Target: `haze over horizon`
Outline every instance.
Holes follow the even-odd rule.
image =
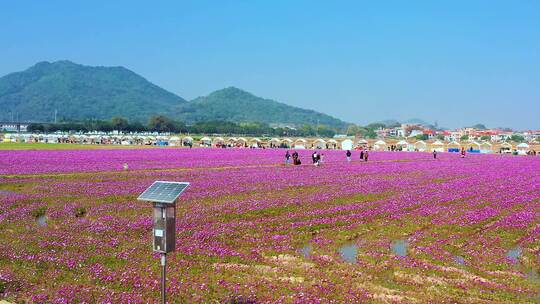
[[[511,127],[517,129],[539,129],[540,89],[540,3],[533,1],[514,3],[499,1],[457,1],[446,3],[389,1],[384,3],[354,2],[329,3],[272,1],[228,2],[195,1],[191,2],[162,2],[159,6],[130,1],[78,3],[63,0],[44,3],[21,1],[5,3],[0,13],[0,75],[23,70],[40,61],[70,60],[81,64],[97,66],[123,66],[141,75],[150,81],[186,99],[191,99],[228,86],[234,86],[265,98],[269,98],[295,106],[316,110],[350,122],[363,124],[390,119],[404,120],[418,118],[447,127],[459,127],[482,123],[490,127]]]

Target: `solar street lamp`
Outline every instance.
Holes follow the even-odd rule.
[[[176,203],[180,195],[190,184],[186,182],[155,181],[152,185],[145,190],[137,199],[142,201],[153,202],[153,251],[160,253],[161,259],[161,303],[166,304],[166,254],[175,250],[176,238]]]

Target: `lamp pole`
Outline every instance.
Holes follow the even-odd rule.
[[[166,304],[166,253],[161,253],[161,302],[162,304]]]

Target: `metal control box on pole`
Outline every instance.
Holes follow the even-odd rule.
[[[137,199],[142,201],[153,202],[153,232],[152,236],[153,242],[153,251],[160,254],[161,278],[161,303],[166,304],[166,254],[175,250],[176,240],[176,203],[180,195],[190,184],[185,182],[155,181],[152,185],[145,190]]]

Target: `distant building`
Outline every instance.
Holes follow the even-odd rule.
[[[29,124],[30,123],[12,122],[0,122],[0,132],[27,132]]]
[[[423,136],[424,135],[427,135],[428,137],[428,139],[433,139],[436,135],[436,131],[428,129],[426,129],[422,131]]]

